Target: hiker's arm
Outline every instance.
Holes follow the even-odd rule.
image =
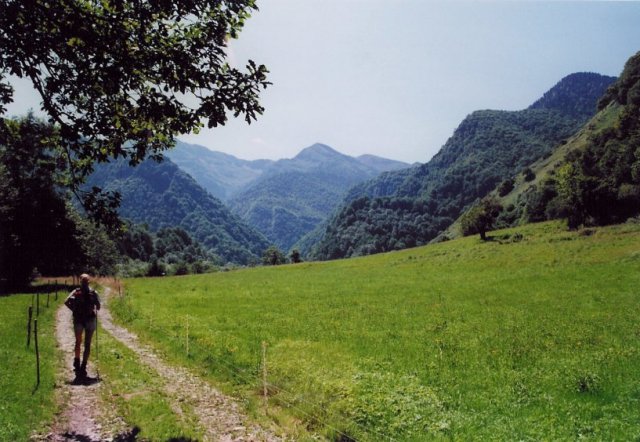
[[[101,303],[100,298],[97,292],[96,293],[96,309],[99,310],[100,310],[101,306]]]
[[[64,303],[69,309],[73,311],[74,309],[73,307],[75,302],[74,293],[75,292],[71,292],[67,298],[64,302]]]

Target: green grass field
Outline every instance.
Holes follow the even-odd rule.
[[[0,441],[26,441],[32,433],[43,431],[51,421],[56,410],[57,412],[54,395],[55,373],[58,361],[54,330],[54,312],[64,295],[60,296],[57,303],[50,299],[50,307],[46,309],[46,294],[40,298],[40,314],[38,318],[38,340],[41,362],[40,385],[36,387],[36,361],[33,334],[29,348],[26,347],[28,308],[32,301],[32,294],[21,294],[7,297],[0,297],[0,358]],[[32,318],[36,318],[35,306]]]
[[[173,362],[191,366],[224,388],[244,398],[247,408],[261,415],[261,343],[266,341],[269,390],[269,416],[283,425],[296,426],[334,439],[380,440],[387,437],[399,440],[540,440],[637,440],[640,436],[640,225],[632,224],[568,233],[560,223],[544,223],[493,233],[494,241],[483,243],[473,237],[405,251],[348,260],[252,269],[198,276],[129,280],[126,298],[111,303],[118,319],[164,352]]]

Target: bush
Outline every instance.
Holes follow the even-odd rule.
[[[525,181],[529,182],[534,180],[536,176],[534,172],[528,167],[524,169],[522,173]]]
[[[503,197],[510,193],[513,190],[514,186],[514,180],[510,178],[505,180],[500,184],[498,188],[498,192],[499,196]]]
[[[165,264],[156,259],[154,260],[153,260],[149,267],[147,271],[147,275],[146,276],[152,277],[165,276],[166,274],[166,268]]]
[[[189,268],[187,264],[183,261],[176,263],[172,272],[176,275],[185,275],[189,274]]]

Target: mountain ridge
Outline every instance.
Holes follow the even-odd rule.
[[[380,173],[382,169],[407,167],[409,164],[377,157],[373,162],[369,156],[361,160],[339,152],[326,144],[316,143],[305,148],[293,158],[280,160],[271,165],[264,173],[230,200],[229,205],[233,212],[262,233],[281,249],[288,250],[305,234],[312,230],[331,213],[350,187]]]
[[[588,111],[592,117],[595,113],[597,100],[614,78],[600,75],[602,82],[594,82],[593,74],[566,76],[526,110],[514,111],[481,110],[473,112],[465,118],[440,150],[428,163],[403,171],[384,174],[351,190],[343,204],[328,224],[321,240],[302,252],[316,259],[333,259],[398,249],[423,244],[433,239],[457,218],[469,205],[495,188],[504,179],[515,174],[537,159],[549,155],[555,145],[560,144],[579,129],[588,120],[584,116]],[[594,83],[600,89],[587,102],[569,89],[572,84],[576,90],[591,89]]]
[[[256,179],[269,167],[275,162],[271,160],[243,160],[229,154],[211,150],[201,145],[185,143],[179,140],[175,147],[166,152],[165,156],[194,178],[197,182],[213,195],[223,201],[227,201],[232,195]]]
[[[263,236],[230,212],[224,204],[205,190],[190,176],[169,159],[165,158],[160,164],[148,159],[136,167],[131,167],[123,160],[98,165],[95,171],[89,178],[86,185],[100,187],[107,191],[119,191],[122,197],[119,213],[122,217],[138,224],[147,224],[153,232],[165,227],[181,227],[204,246],[221,258],[223,262],[246,264],[257,261],[261,254],[268,246],[268,241]]]

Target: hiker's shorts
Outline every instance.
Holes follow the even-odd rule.
[[[91,318],[93,319],[89,319],[82,321],[74,321],[74,329],[75,333],[78,333],[84,331],[88,331],[93,332],[95,331],[97,326],[97,322],[96,318]]]

